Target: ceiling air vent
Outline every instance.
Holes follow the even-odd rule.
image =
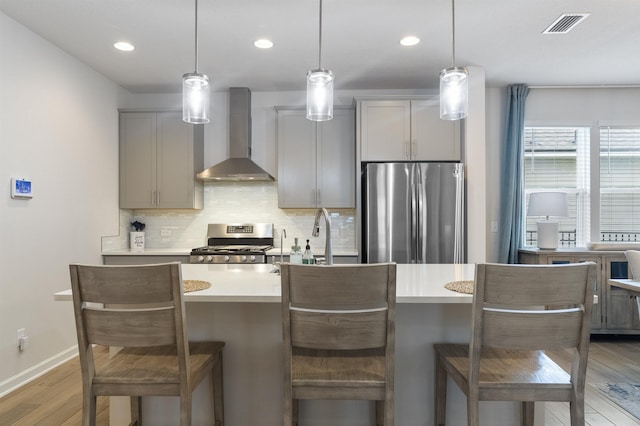
[[[589,13],[567,13],[562,15],[551,24],[548,28],[543,31],[543,34],[565,34],[567,33],[591,14]]]

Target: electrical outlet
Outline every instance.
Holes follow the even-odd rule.
[[[28,347],[29,341],[29,336],[23,336],[23,337],[19,339],[18,345],[19,351],[23,351]]]
[[[491,224],[491,232],[493,233],[497,233],[498,231],[498,222],[496,221],[492,221]]]
[[[164,237],[170,237],[172,235],[172,231],[169,229],[161,229],[161,236]]]
[[[20,352],[24,351],[27,347],[29,341],[29,337],[27,336],[26,335],[26,331],[25,327],[17,330],[18,348]]]

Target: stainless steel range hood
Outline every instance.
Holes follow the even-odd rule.
[[[196,175],[198,179],[210,181],[275,181],[272,176],[251,160],[251,91],[247,88],[229,88],[229,136],[230,158],[207,169]]]

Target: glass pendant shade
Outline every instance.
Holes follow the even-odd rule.
[[[312,121],[326,121],[333,119],[333,96],[334,78],[331,71],[323,69],[310,70],[307,74],[307,111],[306,118]]]
[[[194,124],[200,124],[209,123],[210,101],[210,90],[209,79],[207,75],[195,72],[189,73],[183,75],[183,121]]]
[[[455,66],[443,70],[440,74],[440,118],[446,120],[458,120],[468,117],[468,110],[469,106],[468,101],[468,70],[464,67],[455,67]]]

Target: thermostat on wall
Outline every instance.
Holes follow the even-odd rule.
[[[32,198],[33,196],[32,188],[32,184],[31,180],[22,178],[11,178],[11,198]]]

